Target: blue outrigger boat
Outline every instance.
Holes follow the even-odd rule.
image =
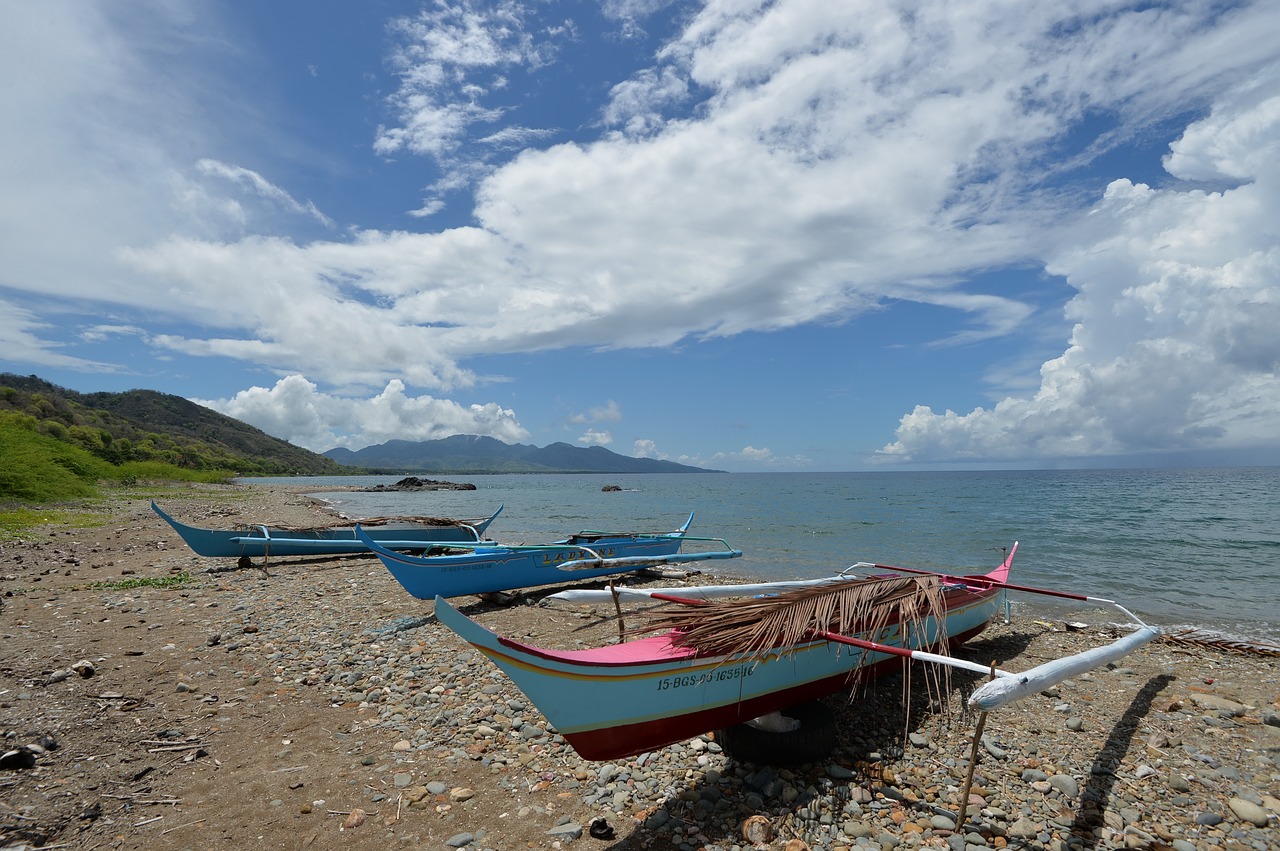
[[[278,526],[250,525],[235,530],[219,530],[196,527],[182,523],[165,512],[153,501],[150,505],[157,515],[167,522],[196,554],[207,557],[252,557],[330,555],[368,553],[370,548],[356,536],[353,523],[298,529]],[[424,518],[390,521],[380,525],[362,527],[363,534],[390,550],[423,551],[445,543],[481,543],[486,530],[502,510],[502,505],[491,516],[474,520],[437,520]]]
[[[375,553],[405,590],[416,598],[429,600],[518,589],[604,577],[660,565],[739,557],[742,553],[720,538],[694,538],[686,535],[694,516],[691,512],[687,521],[673,532],[653,533],[584,531],[545,545],[508,545],[485,542],[471,544],[441,543],[442,553],[417,556],[396,552],[369,536],[363,526],[357,526],[356,535]],[[688,540],[720,544],[724,549],[683,553],[679,551]]]
[[[989,675],[994,679],[973,691],[968,704],[983,713],[1052,687],[1064,679],[1121,658],[1161,634],[1114,601],[1008,583],[1017,542],[1001,565],[987,574],[958,576],[880,564],[862,564],[876,573],[835,577],[808,583],[776,582],[773,594],[765,584],[649,591],[642,599],[672,603],[677,611],[664,620],[661,633],[597,647],[570,650],[536,647],[494,633],[439,599],[434,616],[504,671],[582,758],[590,760],[617,760],[717,730],[767,718],[898,668],[902,657]],[[1114,643],[1014,673],[947,655],[946,651],[981,633],[1003,608],[1006,590],[1114,605],[1140,627]],[[740,598],[727,604],[713,598],[732,595]],[[973,739],[981,739],[981,721]]]

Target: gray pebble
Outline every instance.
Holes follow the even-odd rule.
[[[556,826],[547,831],[547,835],[556,839],[573,841],[581,837],[584,829],[577,823],[571,821]]]
[[[1259,805],[1239,797],[1233,797],[1228,802],[1229,807],[1235,815],[1243,821],[1249,822],[1258,827],[1266,827],[1269,819],[1267,810]]]
[[[1066,799],[1074,801],[1079,794],[1079,787],[1077,782],[1072,776],[1063,774],[1056,774],[1048,778],[1049,784],[1060,792]]]

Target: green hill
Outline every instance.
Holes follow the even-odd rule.
[[[353,472],[330,459],[271,436],[254,427],[179,397],[148,390],[83,394],[54,385],[37,377],[4,373],[0,375],[0,414],[10,413],[31,430],[83,450],[113,466],[134,462],[159,462],[190,470],[228,470],[241,475],[339,475]]]

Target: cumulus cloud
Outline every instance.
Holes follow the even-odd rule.
[[[770,448],[747,445],[738,451],[720,452],[714,454],[707,463],[714,465],[727,465],[742,469],[756,469],[763,468],[792,470],[808,466],[812,463],[807,457],[798,454],[784,457],[776,455]]]
[[[1047,271],[1063,277],[1077,291],[1065,309],[1075,328],[1065,352],[1042,365],[1040,388],[1031,396],[1005,398],[992,407],[961,414],[919,406],[901,419],[895,441],[880,450],[884,459],[933,462],[952,460],[1018,460],[1274,446],[1280,399],[1280,161],[1280,68],[1273,67],[1219,101],[1208,116],[1192,124],[1172,146],[1165,165],[1176,178],[1234,184],[1216,192],[1176,185],[1160,189],[1119,179],[1049,259]]]
[[[193,401],[257,427],[270,434],[319,453],[337,447],[356,449],[394,439],[429,440],[460,434],[489,436],[508,443],[517,443],[529,436],[512,411],[493,403],[464,406],[454,401],[406,394],[403,382],[392,379],[380,394],[367,399],[331,395],[320,391],[315,384],[296,374],[280,379],[272,388],[253,387],[227,399]]]
[[[656,442],[650,439],[638,439],[634,441],[632,453],[633,457],[642,458],[650,458],[660,460],[668,460],[668,456],[658,450]]]
[[[634,78],[617,84],[611,90],[610,99],[602,118],[604,125],[611,127],[618,127],[630,136],[640,136],[660,130],[666,123],[666,111],[681,104],[689,97],[689,83],[687,77],[679,73],[672,67],[657,69],[645,69]]]
[[[613,437],[611,431],[590,428],[575,440],[578,444],[586,446],[607,446],[613,442]]]
[[[532,24],[539,4],[440,2],[394,23],[390,115],[368,146],[381,157],[423,157],[437,169],[418,215],[439,212],[443,194],[475,187],[474,224],[434,232],[363,228],[331,234],[328,217],[289,186],[263,118],[225,88],[225,36],[211,20],[160,0],[121,5],[14,4],[0,33],[0,169],[0,252],[5,292],[64,297],[162,318],[146,339],[158,351],[232,360],[332,387],[420,387],[443,392],[476,385],[469,359],[554,348],[667,346],[695,339],[844,321],[903,299],[960,316],[954,344],[1005,334],[1036,316],[1025,294],[972,284],[978,271],[1040,264],[1076,289],[1068,310],[1075,329],[1061,356],[1043,364],[1040,391],[966,414],[936,414],[925,405],[905,417],[883,458],[917,460],[1052,453],[1250,441],[1272,413],[1275,234],[1276,74],[1258,72],[1276,59],[1276,5],[1074,5],[920,2],[909,15],[890,5],[710,2],[694,9],[650,63],[613,82],[595,117],[599,136],[560,144],[513,112],[509,75],[547,68],[581,32],[567,22]],[[1114,183],[1103,198],[1076,181],[1083,166],[1158,125],[1213,107],[1181,135],[1166,161],[1171,178],[1211,184],[1195,188]],[[28,305],[0,322],[16,361],[45,364],[60,356],[46,322]],[[666,7],[665,0],[609,0],[607,14],[624,23]],[[477,418],[497,431],[520,429],[512,414]],[[312,424],[312,446],[350,434]],[[223,404],[271,400],[276,385]],[[273,400],[297,415],[297,400],[281,391]],[[1068,227],[1085,205],[1097,205],[1078,227]],[[331,411],[341,399],[311,391]],[[259,151],[251,167],[235,153]]]

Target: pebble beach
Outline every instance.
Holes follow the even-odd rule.
[[[702,849],[1111,849],[1280,849],[1280,658],[1262,653],[1160,642],[987,717],[963,825],[956,822],[977,719],[963,704],[979,677],[955,674],[939,684],[919,673],[887,677],[826,700],[839,720],[839,747],[819,763],[775,767],[739,762],[724,755],[713,733],[626,760],[600,764],[581,760],[504,675],[433,619],[431,604],[408,596],[374,558],[298,559],[245,568],[192,555],[142,500],[126,500],[96,529],[46,529],[0,549],[5,594],[0,634],[13,652],[0,680],[0,723],[9,750],[33,753],[33,765],[0,771],[0,847],[332,847]],[[550,587],[502,606],[467,596],[454,601],[465,614],[501,634],[549,647],[591,646],[617,637],[613,611],[542,603]],[[1017,670],[1113,640],[1100,628],[1073,629],[1018,603],[1010,624],[996,624],[957,655]],[[322,522],[322,509],[304,494],[268,487],[203,487],[164,504],[188,523],[228,527],[237,522]],[[127,579],[185,576],[181,584],[128,586]],[[54,677],[87,660],[95,674]],[[679,579],[635,579],[639,584],[680,586]]]

